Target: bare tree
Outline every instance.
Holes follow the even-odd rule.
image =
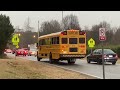
[[[119,45],[120,43],[120,26],[115,33],[114,35],[113,42],[114,45]]]
[[[40,27],[41,32],[40,35],[43,35],[53,33],[58,32],[62,30],[58,21],[56,20],[51,20],[50,22],[46,21],[41,24],[41,29]]]
[[[34,29],[34,28],[30,26],[30,18],[28,17],[29,18],[25,21],[24,26],[25,31],[33,31]]]
[[[102,26],[98,25],[93,25],[91,29],[91,32],[90,37],[94,39],[96,43],[97,46],[100,42],[99,39],[99,28]]]
[[[90,30],[88,26],[84,26],[84,30],[86,31]]]
[[[105,21],[101,22],[99,22],[101,23],[97,25],[93,25],[91,29],[91,37],[96,41],[96,45],[100,44],[101,42],[99,40],[99,28],[100,28],[104,27],[106,30],[106,39],[105,43],[107,46],[107,44],[112,42],[113,34],[113,32],[110,26],[110,24],[109,24]]]
[[[63,18],[62,23],[63,23],[63,27],[65,30],[74,29],[80,30],[81,29],[79,25],[79,22],[77,16],[76,16],[72,14],[71,15],[67,15],[67,16]]]
[[[86,36],[87,42],[91,37],[91,33],[90,29],[86,26],[84,26],[84,31],[86,32]]]
[[[104,27],[106,30],[107,31],[111,30],[110,24],[109,24],[105,21],[101,22],[100,22],[99,26],[102,27]]]

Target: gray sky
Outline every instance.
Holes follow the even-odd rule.
[[[27,19],[29,16],[30,20],[30,26],[35,28],[36,32],[37,31],[38,25],[38,19],[40,23],[40,24],[45,21],[51,21],[49,20],[55,19],[59,21],[59,23],[62,19],[62,11],[0,11],[0,14],[4,14],[10,17],[11,22],[14,27],[19,26],[21,28],[25,27],[24,26],[24,23]],[[63,17],[67,15],[73,14],[77,16],[79,20],[79,23],[82,29],[84,29],[84,26],[89,26],[87,27],[91,28],[91,26],[95,24],[99,24],[100,22],[105,20],[106,21],[110,24],[111,24],[111,27],[119,27],[120,25],[120,11],[63,11]]]

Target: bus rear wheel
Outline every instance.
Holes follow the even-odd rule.
[[[59,63],[59,59],[55,59],[54,62],[54,63],[58,64],[56,63]]]
[[[68,64],[74,64],[76,60],[77,59],[68,59]]]
[[[37,55],[37,61],[39,61],[43,58],[39,58]]]

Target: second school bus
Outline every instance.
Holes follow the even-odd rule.
[[[54,63],[52,62],[62,60],[67,60],[69,64],[70,63],[75,63],[76,59],[79,58],[77,59],[84,58],[86,55],[86,33],[84,31],[76,30],[64,30],[66,31],[56,32],[58,33],[53,33],[46,35],[40,36],[38,39],[39,43],[38,41],[37,48],[38,48],[37,55],[37,60],[39,61],[43,58],[49,58],[50,63]]]

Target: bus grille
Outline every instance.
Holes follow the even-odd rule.
[[[78,49],[76,48],[69,48],[69,52],[78,52]]]

